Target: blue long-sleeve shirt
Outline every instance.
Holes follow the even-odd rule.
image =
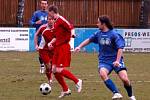
[[[30,26],[31,26],[36,28],[36,32],[38,30],[40,26],[47,23],[48,16],[48,12],[46,11],[38,10],[33,13],[32,17],[29,22]],[[41,35],[39,35],[38,38],[38,45],[40,43],[41,39]],[[37,21],[40,20],[43,22],[40,24],[36,24],[36,20]]]
[[[30,26],[32,26],[36,28],[37,31],[38,29],[41,25],[48,23],[47,22],[48,12],[46,11],[38,10],[34,12],[32,16],[32,17],[29,22]],[[36,20],[37,21],[40,20],[42,21],[42,24],[36,24]]]

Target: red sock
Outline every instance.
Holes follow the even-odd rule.
[[[51,69],[47,70],[46,71],[46,75],[48,79],[48,80],[52,80],[52,73]]]
[[[52,80],[52,72],[47,72],[46,75],[47,76],[48,80]]]
[[[78,80],[71,72],[65,69],[64,68],[61,72],[62,75],[67,78],[73,81],[74,81],[75,84],[77,84]]]
[[[63,77],[60,73],[56,73],[54,74],[56,79],[59,83],[63,89],[63,91],[68,91],[68,87]]]

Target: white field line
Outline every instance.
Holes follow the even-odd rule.
[[[90,80],[83,80],[83,84],[86,83],[103,83],[103,81],[99,80],[92,80],[88,79]],[[131,80],[131,83],[150,83],[150,80]],[[69,80],[65,81],[68,83],[72,83],[73,82]],[[113,81],[116,83],[121,82],[121,80],[119,81]],[[55,79],[54,84],[56,81]]]
[[[86,83],[103,83],[103,82],[100,78],[97,80],[91,80],[91,77],[97,77],[98,76],[98,72],[97,75],[95,74],[81,75],[77,75],[75,76],[79,76],[83,78],[83,82]],[[150,83],[150,82],[149,78],[148,80],[131,80],[132,83]],[[128,74],[129,78],[132,76],[136,77],[134,76],[139,77],[145,77],[145,75],[143,74],[137,74],[139,75],[135,74]],[[116,76],[116,78],[118,78],[119,81],[113,81],[116,82],[121,82],[121,80],[119,80],[119,77],[117,77],[117,74],[111,74],[111,76]],[[90,77],[90,79],[84,80],[84,77]],[[71,82],[73,81],[67,80],[67,82]]]

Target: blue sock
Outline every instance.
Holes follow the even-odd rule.
[[[131,86],[124,85],[124,89],[125,88],[127,92],[129,97],[133,96],[132,95],[132,86],[130,85]]]
[[[112,91],[114,93],[119,93],[118,89],[117,88],[111,79],[109,79],[104,82],[108,89]]]

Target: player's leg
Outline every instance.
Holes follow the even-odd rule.
[[[99,64],[99,74],[101,78],[104,82],[104,83],[109,90],[114,94],[112,98],[113,100],[117,99],[121,99],[122,97],[122,95],[120,94],[118,89],[114,83],[108,76],[109,72],[110,74],[113,69],[110,65],[104,63],[100,63],[102,64]]]
[[[45,73],[45,68],[44,63],[39,55],[40,68],[40,72],[41,74]]]
[[[39,56],[38,59],[39,57],[40,68],[40,72],[41,74],[45,73],[45,66],[43,61],[40,55],[40,54],[39,52]],[[41,40],[41,36],[38,36],[38,46],[40,44]]]
[[[123,60],[120,61],[120,66],[119,67],[115,67],[114,65],[114,70],[118,75],[120,79],[121,79],[124,84],[124,87],[126,90],[130,99],[131,100],[136,100],[135,97],[134,95],[133,97],[133,93],[131,83],[129,79],[127,74],[127,70],[124,64]]]
[[[59,49],[59,55],[57,61],[57,68],[60,74],[69,79],[73,81],[75,82],[73,83],[75,83],[79,93],[80,91],[81,93],[82,85],[82,80],[77,78],[74,74],[69,71],[70,70],[65,69],[65,67],[69,67],[70,66],[71,58],[70,45],[68,44],[64,45]],[[62,69],[60,72],[59,68],[63,68]]]
[[[64,92],[67,91],[68,91],[69,88],[68,87],[65,81],[64,80],[63,76],[59,73],[54,73],[56,79],[61,86]]]
[[[62,87],[62,91],[59,97],[60,98],[64,98],[62,97],[67,96],[71,94],[71,91],[68,87],[63,77],[60,73],[56,72],[56,65],[53,65],[52,68],[52,72],[53,72],[56,79],[61,86]]]
[[[81,92],[82,88],[82,80],[77,78],[77,77],[68,70],[67,70],[63,68],[58,68],[55,70],[63,76],[73,81],[74,81],[74,82],[76,85],[77,91],[80,92]]]
[[[40,49],[39,52],[40,56],[43,61],[45,65],[45,73],[48,79],[48,83],[51,84],[52,82],[52,65],[51,67],[52,63],[52,56],[53,56],[48,50]]]
[[[45,73],[46,71],[46,75],[48,79],[48,82],[51,86],[52,82],[52,70],[50,62],[49,64],[47,64],[49,63],[45,64],[46,69]]]
[[[133,92],[132,88],[131,83],[128,77],[127,72],[126,70],[122,70],[120,71],[119,71],[118,75],[120,79],[121,79],[124,84],[124,88],[125,88],[130,99],[131,100],[136,100],[134,94],[133,96]]]
[[[74,81],[75,84],[77,84],[79,80],[78,79],[77,77],[68,70],[63,68],[61,72],[60,71],[61,75],[62,75],[67,78],[73,81]]]
[[[54,53],[52,61],[52,72],[54,75],[59,84],[61,85],[63,92],[66,92],[68,89],[69,91],[69,89],[66,83],[63,78],[63,77],[60,73],[56,72],[56,67],[57,61],[59,57],[59,53],[58,55],[59,51],[59,49],[60,48],[56,47]],[[61,94],[62,94],[62,93],[61,92]],[[63,96],[62,95],[62,97],[63,97]]]

